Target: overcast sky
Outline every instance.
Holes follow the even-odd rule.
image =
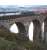
[[[47,0],[0,0],[0,5],[21,5],[19,6],[28,5],[47,5]]]

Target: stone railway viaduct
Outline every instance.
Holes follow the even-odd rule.
[[[36,15],[12,15],[4,16],[0,17],[0,26],[2,26],[2,25],[9,30],[10,26],[14,23],[16,23],[19,29],[19,33],[23,33],[27,36],[30,24],[31,24],[32,21],[34,26],[33,35],[33,39],[36,40],[42,40],[43,38],[42,39],[42,34],[44,35],[44,40],[47,41],[47,35],[46,37],[47,33],[47,14],[36,14],[38,15],[34,14]],[[42,25],[44,21],[44,33],[42,33],[42,26]]]

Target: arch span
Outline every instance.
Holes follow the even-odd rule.
[[[47,17],[44,21],[44,41],[47,41]]]
[[[24,24],[20,22],[15,22],[15,23],[11,25],[10,30],[11,31],[17,33],[25,33],[26,32]]]

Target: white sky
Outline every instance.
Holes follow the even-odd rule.
[[[18,5],[22,6],[23,5],[47,5],[47,0],[0,0],[0,5]]]
[[[10,28],[10,32],[14,33],[18,33],[19,31],[17,25],[14,23]]]
[[[42,24],[42,40],[44,40],[44,21]]]
[[[28,31],[29,36],[29,40],[33,42],[33,28],[34,30],[33,26],[33,22],[32,21],[29,27],[29,33]]]

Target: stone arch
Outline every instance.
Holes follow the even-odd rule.
[[[39,20],[35,19],[36,20],[33,20],[34,29],[33,34],[33,40],[36,41],[40,41],[41,39],[41,25]]]
[[[16,24],[17,30],[18,28],[18,33],[25,33],[26,32],[24,24],[20,22],[16,22],[10,25]],[[14,29],[15,29],[15,28],[14,27]]]
[[[47,41],[47,16],[44,21],[44,41]]]

